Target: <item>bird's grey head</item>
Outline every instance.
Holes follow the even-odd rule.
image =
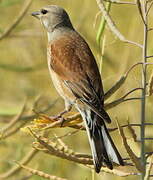
[[[50,5],[48,6],[47,6],[38,11],[32,13],[32,17],[33,16],[39,19],[40,19],[40,20],[48,32],[51,32],[55,30],[57,28],[66,26],[64,27],[67,27],[73,29],[73,27],[71,23],[68,15],[66,11],[62,8],[56,5]]]

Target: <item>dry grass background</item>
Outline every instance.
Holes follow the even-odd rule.
[[[74,26],[85,38],[89,44],[99,64],[99,51],[96,42],[96,35],[99,19],[95,28],[93,26],[95,15],[99,10],[95,0],[79,0],[75,1],[69,0],[34,0],[26,15],[18,26],[12,32],[8,37],[0,41],[0,112],[1,120],[0,124],[2,127],[10,120],[11,116],[19,112],[26,96],[28,97],[28,106],[30,110],[35,98],[40,94],[46,97],[45,101],[50,102],[55,100],[58,96],[51,82],[48,71],[46,57],[46,48],[47,40],[45,32],[43,28],[37,20],[30,16],[30,13],[48,4],[56,4],[65,8],[69,13]],[[105,32],[106,38],[106,45],[103,63],[102,77],[105,91],[109,89],[132,64],[141,61],[141,50],[133,45],[125,44],[116,39],[112,34],[107,27]],[[40,153],[39,153],[28,166],[36,168],[48,173],[74,180],[91,180],[92,171],[80,165],[76,164]],[[119,5],[113,4],[111,10],[111,14],[120,30],[128,39],[142,43],[143,36],[142,23],[136,6],[130,5]],[[5,140],[0,141],[0,173],[3,173],[13,166],[13,160],[19,160],[28,152],[31,146],[32,138],[28,135],[22,132],[18,132],[17,134]],[[113,121],[117,116],[121,124],[126,124],[127,118],[132,123],[136,123],[140,122],[140,103],[137,101],[128,101],[108,111]],[[0,31],[2,32],[13,20],[18,14],[22,7],[23,1],[19,0],[0,0]],[[136,67],[130,74],[124,85],[110,100],[117,99],[133,88],[141,86],[141,78],[140,67]],[[63,140],[73,149],[82,152],[90,152],[85,132],[80,132]],[[4,68],[3,64],[18,67],[34,67],[39,66],[33,71],[22,72],[12,71]],[[152,122],[153,106],[153,97],[147,98],[147,121]],[[116,131],[112,135],[117,146],[123,157],[127,156],[121,142],[120,137]],[[63,109],[63,102],[60,98],[55,105],[48,114],[55,114]],[[102,173],[99,175],[95,175],[95,180],[106,179],[114,179],[118,180],[122,178],[113,175]],[[17,180],[21,179],[28,174],[24,170],[10,178],[12,180]],[[153,55],[153,45],[152,40],[153,34],[150,32],[149,41],[149,46],[148,53]],[[63,129],[51,130],[51,137],[55,131],[57,135],[61,135],[71,129]],[[138,147],[133,145],[129,139],[130,144],[137,155],[139,155]],[[135,180],[140,178],[134,176],[130,176],[122,179]],[[149,127],[146,134],[149,138],[153,135]],[[148,141],[147,146],[148,150],[152,150],[152,143]],[[37,176],[32,176],[29,180],[42,180]],[[150,74],[152,67],[148,67],[148,74]],[[110,125],[112,127],[116,126],[115,121]],[[139,96],[140,92],[136,92],[134,96]],[[152,11],[149,15],[153,17]],[[139,136],[139,130],[136,131]],[[153,21],[149,23],[153,25]],[[128,131],[126,132],[128,138]]]

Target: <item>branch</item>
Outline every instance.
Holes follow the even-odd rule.
[[[6,64],[0,64],[0,68],[8,71],[19,72],[33,72],[39,70],[40,70],[45,67],[44,66],[43,64],[39,64],[35,66],[31,67],[24,67],[12,65],[8,64],[10,65]]]
[[[145,24],[145,22],[142,10],[141,5],[141,1],[139,0],[137,0],[137,5],[139,12],[139,13],[144,24]]]
[[[103,1],[110,2],[115,4],[119,4],[120,6],[120,4],[127,5],[127,4],[132,5],[136,5],[136,3],[134,2],[123,1],[115,0],[105,0]]]
[[[150,97],[153,93],[153,70],[149,79],[148,88],[148,94]]]
[[[5,30],[3,34],[1,34],[0,39],[1,40],[8,36],[17,25],[18,25],[25,15],[30,6],[32,2],[32,0],[27,0],[29,1],[25,1],[25,4],[24,2],[23,7],[18,16],[17,18],[16,16],[16,18],[10,26]]]
[[[131,66],[127,72],[123,75],[121,77],[113,86],[114,87],[110,87],[112,88],[110,89],[105,93],[104,98],[106,100],[111,96],[123,85],[129,74],[135,67],[139,65],[143,65],[143,63],[141,62],[139,62]]]
[[[63,116],[63,118],[54,118],[50,117],[47,115],[40,113],[38,113],[36,112],[38,116],[38,118],[33,121],[32,124],[29,125],[21,129],[21,130],[25,132],[29,132],[29,128],[35,131],[41,131],[52,128],[57,128],[57,127],[61,128],[65,127],[69,127],[81,130],[85,130],[84,126],[79,123],[82,123],[82,118],[80,114],[81,113],[74,113],[73,111],[73,115],[69,116],[67,115]],[[122,97],[110,103],[104,105],[105,110],[109,109],[116,106],[121,103],[126,101],[133,100],[140,100],[140,98],[129,98],[125,99],[127,96],[134,92],[138,90],[142,90],[142,88],[136,88],[134,89],[133,89],[127,93]],[[63,122],[62,124],[63,120],[64,117],[64,124]],[[72,115],[72,112],[71,113]]]
[[[146,13],[147,17],[149,13],[149,12],[151,9],[153,5],[153,1],[152,1]]]
[[[145,57],[147,58],[153,58],[153,55],[149,56]]]
[[[6,179],[7,179],[11,176],[15,174],[22,169],[21,168],[21,167],[15,165],[14,167],[13,167],[7,172],[3,174],[0,174],[0,178],[1,180]],[[34,149],[33,149],[24,157],[23,158],[20,162],[20,164],[24,164],[25,165],[31,161],[36,154],[37,154],[38,150]]]
[[[138,171],[143,172],[144,170],[143,166],[141,164],[139,159],[134,153],[130,147],[127,142],[127,139],[126,138],[123,130],[120,126],[118,120],[117,122],[117,118],[116,121],[120,135],[121,135],[123,144],[128,154]]]
[[[153,28],[149,28],[148,31],[152,31],[153,29]]]
[[[69,151],[66,147],[66,149],[62,146],[57,145],[57,143],[52,142],[45,138],[39,137],[29,128],[30,131],[32,135],[36,138],[39,143],[38,145],[38,143],[34,143],[34,148],[38,149],[36,150],[41,150],[46,153],[52,155],[54,155],[61,158],[66,159],[70,161],[76,162],[81,164],[85,164],[86,166],[86,164],[93,165],[93,161],[92,158],[86,158],[80,157],[82,158],[76,157],[76,156],[74,152],[70,150]]]
[[[93,163],[92,156],[90,155],[77,153],[70,149],[69,150],[67,144],[65,149],[65,144],[64,146],[58,145],[58,144],[51,141],[47,139],[42,137],[38,137],[35,133],[30,130],[33,136],[37,139],[38,143],[36,142],[35,141],[34,146],[36,149],[48,154],[56,156],[61,158],[66,159],[73,162],[85,165],[85,166],[93,169]],[[129,172],[124,172],[124,170],[119,170],[117,165],[115,164],[114,163],[114,168],[115,169],[111,170],[106,167],[102,167],[101,172],[105,172],[113,174],[120,176],[126,176],[133,175],[137,175],[137,173]],[[127,164],[126,162],[125,164]]]
[[[142,98],[131,98],[125,99],[127,96],[135,91],[140,90],[142,90],[142,88],[136,88],[130,91],[120,98],[110,103],[108,103],[104,105],[105,109],[106,110],[110,109],[118,105],[123,102],[131,100],[139,100]]]
[[[141,4],[141,7],[143,12],[143,16],[144,18],[145,24],[143,24],[143,41],[142,56],[143,68],[141,72],[142,82],[142,89],[143,87],[141,98],[141,108],[140,112],[141,112],[140,118],[141,124],[140,132],[141,150],[141,165],[144,169],[144,170],[141,175],[141,179],[144,179],[146,170],[146,158],[145,153],[146,149],[145,138],[145,131],[146,113],[146,100],[147,76],[147,64],[146,66],[147,61],[148,39],[148,24],[147,7],[147,1],[143,0]]]
[[[131,127],[141,127],[141,124],[131,123],[133,124],[130,124]],[[110,132],[118,130],[117,126],[116,128],[109,128],[109,130]],[[130,125],[128,124],[120,126],[123,127],[121,128],[127,127]],[[152,127],[153,123],[145,123],[145,125],[151,125]]]
[[[36,175],[37,175],[44,178],[44,179],[55,180],[67,180],[64,178],[59,177],[52,175],[48,174],[41,171],[30,168],[20,163],[16,162],[19,166],[19,167],[24,169],[31,173],[31,174]]]
[[[18,113],[20,114],[18,114],[5,126],[1,129],[0,134],[3,134],[11,128],[19,121],[25,110],[26,105],[25,107],[26,103],[24,103],[22,107],[20,112]]]
[[[145,175],[144,180],[149,180],[150,178],[149,177],[151,173],[151,169],[153,164],[152,165],[153,161],[153,154],[150,158],[150,161],[148,166],[146,170],[146,174]]]
[[[138,43],[128,40],[120,33],[115,24],[111,18],[111,17],[107,12],[105,8],[105,6],[102,0],[96,0],[99,7],[102,12],[105,19],[111,31],[122,41],[126,43],[134,44],[135,45],[141,48],[142,48],[142,45]]]
[[[36,115],[27,116],[21,117],[21,114],[20,116],[20,121],[17,120],[16,122],[20,123],[19,124],[18,126],[10,126],[10,125],[6,128],[7,130],[5,131],[1,131],[1,132],[0,136],[1,135],[0,139],[5,139],[13,135],[21,129],[21,127],[25,126],[25,123],[26,125],[29,121],[34,119],[35,117],[36,119]],[[44,112],[45,112],[53,106],[57,101],[56,99],[52,104],[48,104],[50,105],[46,107],[43,111]],[[36,103],[35,101],[34,104]],[[13,123],[15,122],[10,122]]]

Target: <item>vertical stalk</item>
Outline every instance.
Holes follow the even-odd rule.
[[[146,2],[147,1],[143,0],[142,4],[142,8],[144,20],[143,27],[144,25],[144,34],[143,45],[142,60],[143,64],[142,75],[142,88],[143,88],[142,92],[141,109],[141,140],[141,163],[143,168],[144,166],[144,172],[142,174],[141,179],[144,180],[145,173],[146,169],[146,165],[145,150],[145,120],[146,108],[145,110],[146,104],[146,84],[147,68],[146,64],[147,60],[147,43],[148,35],[147,18],[147,13]]]
[[[100,68],[100,75],[102,75],[102,70],[103,60],[105,48],[106,36],[104,34],[104,37],[102,41],[102,48],[101,52],[100,65],[99,70]]]
[[[96,37],[96,38],[97,43],[100,49],[101,46],[101,39],[104,33],[105,28],[106,24],[106,21],[104,17],[102,16],[100,24],[98,30]],[[109,13],[111,6],[111,2],[107,2],[106,5],[106,9],[108,13]]]

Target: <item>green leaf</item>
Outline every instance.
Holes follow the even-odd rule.
[[[98,30],[96,38],[97,43],[100,48],[101,45],[101,39],[103,35],[105,29],[106,23],[106,22],[103,16],[102,16],[100,24]],[[107,12],[109,12],[111,7],[111,2],[107,2],[106,4],[106,8]]]

